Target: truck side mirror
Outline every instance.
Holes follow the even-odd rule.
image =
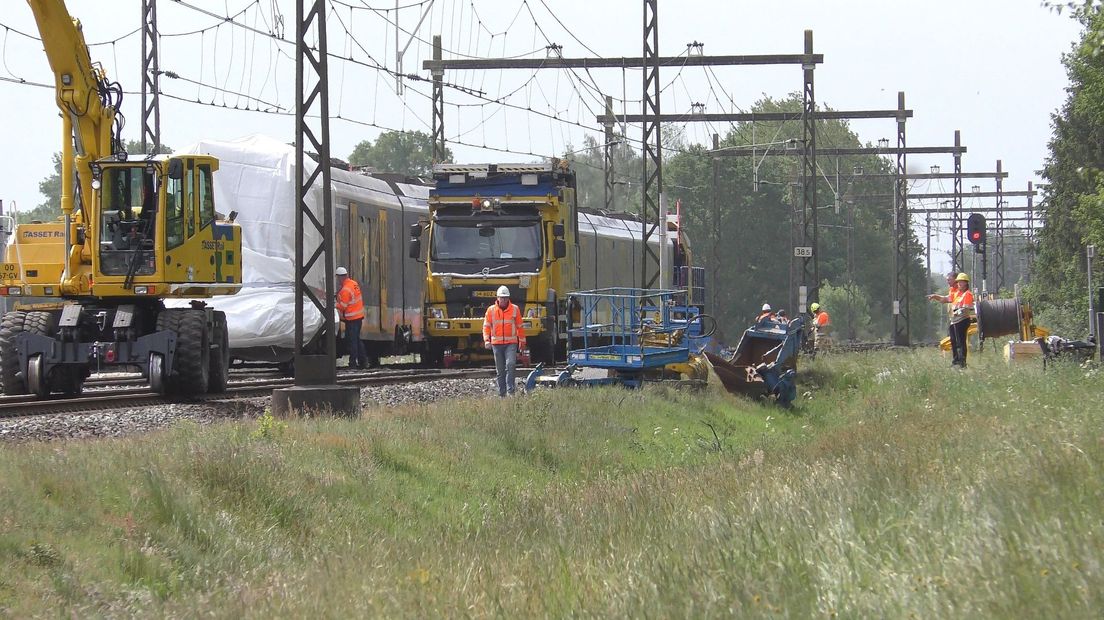
[[[553,241],[553,255],[555,259],[560,259],[566,257],[567,252],[567,248],[565,240],[561,238],[558,238]]]
[[[177,158],[169,159],[169,164],[168,175],[170,179],[177,180],[181,180],[183,177],[184,168],[183,161]]]
[[[563,224],[554,224],[553,229],[553,236],[559,238],[564,237],[565,232],[565,228]]]
[[[409,257],[416,260],[420,259],[421,249],[421,244],[419,238],[414,238],[410,240],[409,247]]]
[[[410,235],[412,239],[419,239],[422,234],[423,230],[421,223],[415,223],[410,225]]]

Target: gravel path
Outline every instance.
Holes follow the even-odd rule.
[[[88,413],[0,419],[0,443],[127,436],[166,427],[180,420],[191,420],[201,424],[207,424],[228,420],[259,417],[269,405],[269,397],[189,404],[173,404],[133,409],[119,409]],[[445,379],[420,383],[364,387],[361,391],[361,403],[363,407],[390,407],[410,403],[426,403],[461,398],[478,398],[496,394],[493,378],[475,379]]]

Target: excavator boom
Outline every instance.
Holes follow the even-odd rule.
[[[214,202],[214,180],[219,161],[206,155],[151,155],[129,160],[122,141],[120,109],[123,91],[92,59],[79,21],[70,16],[63,0],[29,0],[55,82],[56,101],[62,117],[61,213],[57,221],[19,225],[0,265],[0,296],[53,299],[57,301],[7,313],[0,324],[0,383],[7,395],[31,392],[43,397],[54,392],[77,393],[92,369],[116,365],[141,369],[157,392],[198,393],[225,388],[229,349],[224,313],[195,301],[190,308],[166,309],[165,298],[205,298],[236,293],[241,287],[241,229],[217,214]]]

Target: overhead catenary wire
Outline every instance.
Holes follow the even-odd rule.
[[[255,32],[261,35],[289,45],[296,45],[295,41],[273,33],[263,31],[242,23],[236,19],[229,16],[222,16],[202,7],[194,5],[184,0],[168,0],[173,3],[224,21],[224,23]],[[327,56],[336,60],[348,62],[416,82],[429,82],[427,78],[416,74],[404,73],[399,73],[380,63],[369,53],[370,63],[328,52]],[[469,88],[450,83],[443,83],[444,87],[454,89],[474,95]]]
[[[169,71],[162,74],[196,86],[198,92],[193,102],[220,108],[262,112],[283,111],[288,107],[280,102],[278,79],[274,85],[277,90],[275,99],[264,96],[274,71],[279,72],[279,56],[292,59],[282,48],[281,44],[293,44],[274,28],[276,15],[269,21],[261,3],[256,0],[235,13],[222,15],[182,0],[169,0],[181,6],[217,19],[219,23],[200,29],[177,33],[163,33],[162,37],[179,37],[199,35],[204,40],[209,34],[218,50],[212,54],[211,67],[206,68],[206,60],[200,63],[201,77],[196,80]],[[456,107],[476,106],[482,108],[477,127],[485,129],[488,120],[504,115],[497,110],[487,115],[485,107],[493,104],[549,119],[549,123],[559,123],[558,140],[565,144],[570,140],[562,125],[574,126],[588,132],[602,133],[602,129],[571,119],[571,114],[581,115],[584,108],[593,113],[588,97],[597,99],[602,92],[591,75],[589,80],[573,71],[561,74],[569,78],[567,83],[574,95],[564,107],[556,93],[543,92],[549,113],[459,89],[463,93],[483,101],[478,103],[458,102]],[[268,64],[265,69],[265,78],[258,93],[253,93],[258,40],[269,40]],[[371,69],[378,75],[382,72],[392,75],[400,75],[381,64],[365,50],[370,62],[359,61],[350,53],[347,57],[331,53],[330,57]],[[530,145],[529,150],[501,149],[487,145],[485,136],[482,145],[454,139],[457,144],[474,148],[497,150],[521,155],[542,156]],[[25,84],[52,89],[53,85],[31,82],[14,76],[5,82]],[[481,32],[492,32],[480,17],[468,22]],[[353,45],[363,48],[352,34],[351,19],[344,26]],[[625,142],[639,151],[642,140],[626,137]],[[219,64],[220,52],[233,58],[230,63]],[[424,121],[404,102],[405,110],[426,125]],[[540,91],[544,90],[544,84],[533,84],[535,72],[528,81]],[[189,98],[168,92],[167,96],[191,102]],[[664,88],[668,88],[681,78],[680,71]],[[465,127],[457,135],[471,135],[472,129]],[[232,33],[236,29],[249,33],[239,38]],[[519,7],[510,22],[514,24],[523,7]],[[203,95],[203,89],[210,89],[215,95],[208,97]],[[373,122],[366,125],[396,131]],[[416,89],[410,89],[420,96],[429,97],[426,93]],[[352,6],[335,0],[332,5]],[[487,40],[486,45],[490,48],[495,42]],[[416,76],[421,83],[429,83],[423,78]],[[230,30],[222,32],[224,26],[231,26]],[[407,6],[422,6],[423,2]]]

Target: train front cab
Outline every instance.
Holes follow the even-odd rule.
[[[556,323],[561,311],[558,290],[562,290],[563,274],[569,271],[567,231],[562,223],[561,194],[557,195],[481,199],[477,203],[471,198],[438,198],[432,209],[432,221],[411,228],[410,256],[421,260],[423,232],[427,231],[425,298],[423,313],[425,324],[425,361],[430,365],[475,364],[491,362],[490,352],[483,348],[482,334],[483,316],[494,300],[499,286],[510,288],[512,301],[522,309],[524,325],[532,361],[550,361],[563,349]],[[523,356],[519,363],[529,362]],[[573,201],[573,193],[566,198]]]

